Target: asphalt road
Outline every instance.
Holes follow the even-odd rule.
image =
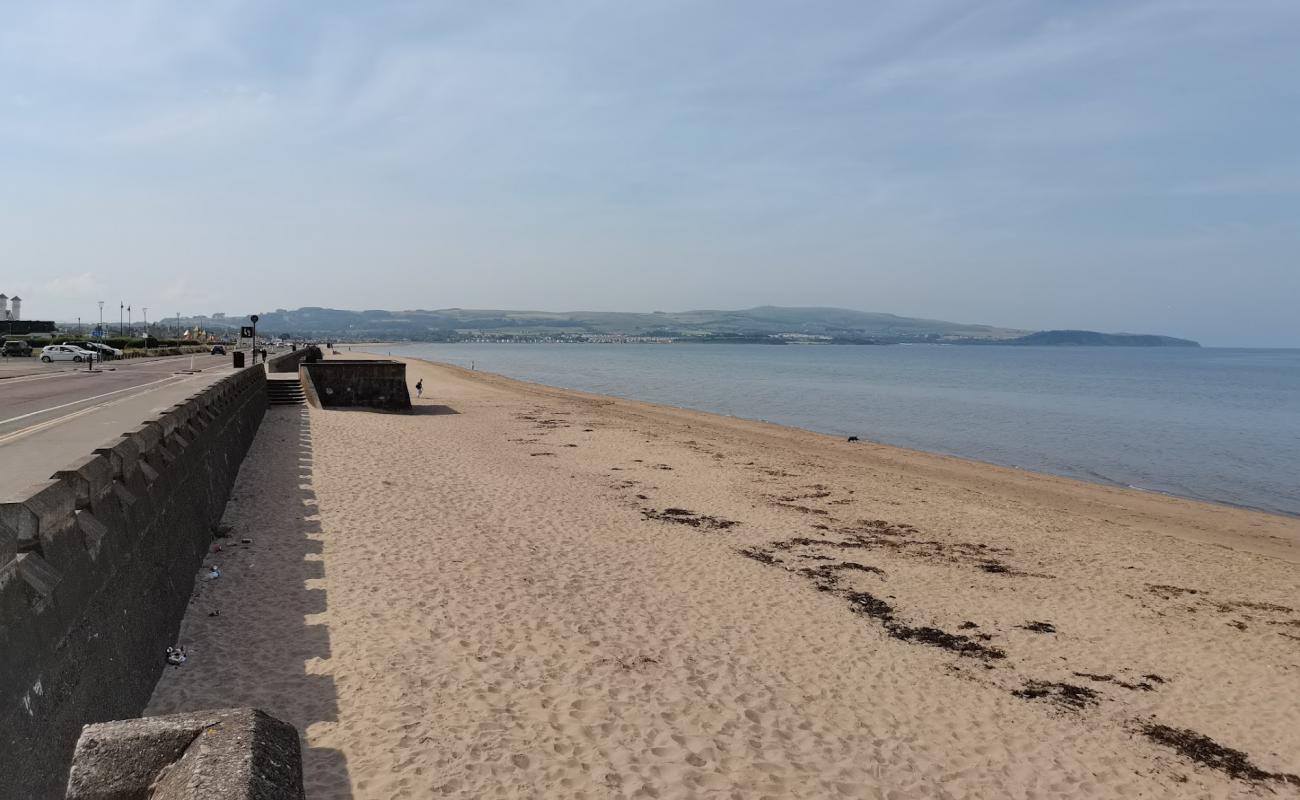
[[[179,374],[191,366],[189,355],[142,361],[108,362],[89,373],[83,365],[44,365],[44,369],[30,369],[16,377],[3,378],[20,368],[12,364],[0,372],[0,501],[8,498],[110,441],[232,371],[230,356],[194,356],[195,374]]]

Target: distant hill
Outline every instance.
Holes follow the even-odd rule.
[[[1133,347],[1200,347],[1199,343],[1191,340],[1165,336],[1118,333],[1111,334],[1079,330],[1051,330],[1038,332],[998,343],[1007,345],[1046,346],[1110,346]]]
[[[700,310],[650,313],[574,311],[568,312],[456,308],[400,311],[372,310],[356,311],[314,307],[260,313],[259,332],[306,338],[436,341],[450,341],[479,338],[515,340],[553,340],[576,341],[616,338],[654,338],[690,342],[751,341],[775,344],[804,343],[847,343],[870,344],[921,343],[1114,346],[1195,346],[1194,342],[1167,337],[1075,331],[1031,331],[835,308],[763,306],[744,310]],[[213,331],[237,325],[242,318],[199,318],[188,321]]]
[[[684,338],[719,336],[772,336],[790,334],[828,338],[941,341],[964,338],[1007,339],[1025,335],[1027,331],[832,308],[794,308],[767,306],[744,310],[697,310],[681,312],[554,312],[456,308],[429,310],[385,311],[380,310],[352,311],[313,307],[262,313],[258,327],[265,332],[358,337],[381,335],[421,338],[471,334],[525,336],[590,335],[649,336]]]

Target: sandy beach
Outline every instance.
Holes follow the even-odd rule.
[[[308,797],[867,798],[1300,797],[1300,520],[1029,473],[759,423],[544,387],[410,360],[407,379],[426,388],[412,415],[281,407],[271,408],[239,478],[211,559],[221,577],[202,572],[180,636],[190,661],[165,672],[146,714],[251,704],[294,724],[302,734]]]

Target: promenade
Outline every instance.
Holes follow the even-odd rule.
[[[0,497],[8,496],[50,475],[139,424],[231,372],[230,356],[199,355],[105,362],[89,372],[84,364],[61,362],[48,366],[32,359],[7,359],[0,366]],[[188,374],[191,367],[201,372]]]

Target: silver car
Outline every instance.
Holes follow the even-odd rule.
[[[120,359],[123,355],[123,351],[105,344],[97,342],[64,342],[63,345],[74,347],[93,352],[98,354],[98,360],[103,360]]]

